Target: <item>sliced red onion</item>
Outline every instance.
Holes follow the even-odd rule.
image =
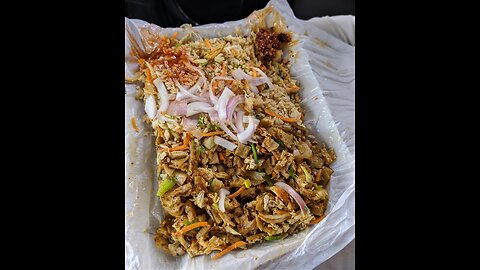
[[[175,85],[179,88],[179,92],[177,94],[176,100],[179,101],[186,99],[188,99],[192,101],[199,101],[203,102],[207,101],[205,99],[195,95],[186,90],[178,81],[174,80]]]
[[[149,95],[151,96],[148,96],[145,102],[145,111],[147,114],[149,118],[153,119],[156,115],[157,110],[156,103],[155,99],[154,99],[153,95]]]
[[[169,99],[168,92],[164,84],[159,77],[153,81],[153,82],[156,87],[158,91],[159,103],[160,103],[159,108],[160,112],[164,113],[165,112],[167,111],[169,104]]]
[[[233,92],[227,87],[225,87],[218,101],[214,106],[214,107],[218,112],[220,121],[225,121],[227,118],[227,105],[230,99],[234,97],[235,96]]]
[[[200,77],[195,84],[196,85],[194,85],[187,90],[190,93],[194,94],[195,92],[195,90],[199,89],[200,91],[198,92],[201,92],[201,89],[205,81],[204,77]]]
[[[240,80],[244,79],[248,81],[250,81],[254,79],[253,77],[244,72],[241,68],[238,68],[233,71],[232,70],[232,75],[236,80]]]
[[[219,97],[215,96],[214,92],[213,94],[212,83],[210,83],[209,94],[210,101],[212,105],[216,104],[218,102],[218,98]]]
[[[254,119],[256,119],[251,115],[249,115],[248,118],[249,120],[247,128],[242,132],[238,134],[237,135],[238,139],[241,143],[245,143],[253,137],[256,127]]]
[[[299,206],[302,212],[304,212],[307,206],[306,205],[306,204],[302,198],[292,187],[287,184],[283,182],[276,182],[275,185],[276,186],[284,190],[291,195]]]
[[[238,137],[234,135],[231,131],[223,122],[219,122],[219,124],[223,131],[224,130],[232,139],[237,140],[239,140],[236,138]],[[212,119],[212,116],[211,117]]]
[[[168,95],[169,97],[169,101],[173,101],[176,100],[176,93],[172,93]]]
[[[235,125],[238,131],[239,132],[243,132],[245,129],[243,124],[244,112],[242,110],[238,110],[236,116],[235,121]]]
[[[192,131],[190,130],[196,129],[197,123],[198,123],[198,119],[196,119],[188,117],[183,117],[182,120],[182,124],[183,128],[187,131]]]
[[[195,66],[191,65],[189,65],[189,67],[199,73],[200,77],[202,78],[204,83],[208,81],[207,80],[202,70]]]
[[[221,188],[219,192],[219,210],[223,212],[225,212],[225,197],[230,194],[230,192],[224,188]]]
[[[214,141],[216,144],[221,146],[228,150],[233,151],[237,146],[237,145],[223,138],[218,136],[214,136]]]
[[[254,69],[258,72],[259,72],[262,77],[265,78],[266,81],[265,81],[269,87],[269,89],[273,90],[274,89],[273,85],[271,81],[268,77],[261,69],[254,67],[252,68]]]
[[[175,116],[179,116],[186,115],[187,111],[187,102],[185,101],[174,101],[172,102],[171,102],[167,111],[167,115],[168,114]]]
[[[243,123],[249,123],[249,119],[248,116],[243,116]],[[259,120],[255,118],[254,117],[254,122],[257,127],[260,122],[260,120]]]
[[[239,133],[239,132],[234,123],[233,122],[229,122],[231,123],[228,123],[228,127],[229,125],[233,130],[233,132],[238,133]]]
[[[189,117],[189,116],[204,112],[206,113],[210,113],[214,111],[213,107],[209,104],[205,102],[192,102],[187,105],[187,109],[186,116]]]
[[[219,120],[218,116],[218,112],[214,111],[215,112],[210,113],[210,118],[213,122],[214,121],[218,122]]]
[[[227,104],[226,110],[227,114],[227,122],[231,124],[233,113],[236,107],[240,104],[244,103],[245,101],[244,97],[239,95],[238,95],[231,98],[230,99]]]
[[[259,93],[258,88],[254,85],[250,83],[249,82],[249,86],[250,90],[256,94],[258,94]]]
[[[213,105],[217,103],[218,101],[218,96],[217,98],[213,92],[213,83],[214,81],[219,79],[224,80],[234,80],[234,79],[230,77],[216,76],[215,77],[214,76],[210,82],[209,87],[209,92],[210,100]]]
[[[258,88],[257,90],[256,86],[266,83],[268,84],[270,80],[269,79],[263,72],[260,74],[264,74],[259,78],[254,78],[254,77],[244,72],[241,68],[238,68],[232,72],[232,76],[236,79],[238,80],[245,79],[249,83],[250,87],[251,90],[257,93],[258,93]],[[255,70],[259,70],[260,69],[254,68]]]

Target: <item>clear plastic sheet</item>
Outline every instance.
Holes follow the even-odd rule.
[[[285,0],[272,0],[267,6],[274,7],[263,11],[270,13],[279,13],[290,30],[298,34],[293,37],[300,40],[295,47],[298,55],[292,63],[291,75],[298,80],[303,88],[300,92],[306,123],[318,140],[334,148],[337,154],[337,160],[332,167],[335,171],[328,187],[330,198],[325,219],[318,224],[280,241],[252,245],[246,250],[234,251],[217,260],[212,260],[209,255],[192,258],[187,255],[180,257],[174,257],[156,248],[153,239],[154,233],[164,215],[156,194],[155,150],[152,136],[148,135],[149,129],[141,120],[144,114],[143,103],[135,99],[135,85],[125,84],[125,241],[126,269],[132,270],[143,269],[230,269],[295,269],[301,265],[303,269],[312,269],[332,256],[346,246],[355,236],[355,121],[354,117],[355,65],[355,48],[324,31],[314,24],[296,18]],[[254,16],[250,16],[243,20],[221,24],[211,24],[193,28],[203,37],[218,37],[234,33],[238,30],[247,32]],[[130,55],[130,45],[125,34],[125,77],[131,76],[138,67],[135,60]],[[141,27],[149,24],[139,20],[130,20],[126,18],[126,27]],[[183,30],[179,28],[158,28],[162,33],[170,34],[178,30],[180,37]],[[134,131],[131,122],[133,116],[140,131]],[[271,23],[272,16],[267,16],[267,24]]]

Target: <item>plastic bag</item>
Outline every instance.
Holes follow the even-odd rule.
[[[300,82],[302,89],[300,93],[305,114],[305,123],[320,142],[325,142],[328,146],[333,147],[337,155],[337,161],[331,166],[335,171],[328,187],[330,197],[325,220],[283,240],[252,245],[246,250],[234,251],[217,260],[212,260],[209,255],[191,258],[190,256],[174,257],[156,248],[152,237],[164,214],[156,193],[155,164],[156,155],[152,136],[148,135],[149,129],[141,120],[145,113],[142,102],[135,99],[135,85],[126,84],[125,111],[125,237],[126,269],[256,269],[295,269],[301,265],[303,269],[312,269],[332,256],[346,246],[355,236],[355,180],[354,115],[355,49],[312,24],[296,18],[286,1],[273,0],[262,11],[269,14],[266,18],[267,24],[276,11],[281,15],[289,29],[296,33],[295,39],[300,39],[295,48],[298,55],[292,63],[291,75]],[[193,28],[203,37],[218,37],[232,34],[236,31],[248,31],[250,24],[256,20],[252,15],[243,20],[221,24],[211,24]],[[138,67],[135,60],[130,55],[130,45],[125,35],[125,77],[131,76]],[[126,19],[126,27],[142,27],[148,25],[145,21]],[[170,34],[176,31],[182,32],[181,28],[158,28],[162,33]],[[135,131],[132,124],[133,117],[140,132]]]

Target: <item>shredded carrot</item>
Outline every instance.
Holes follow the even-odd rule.
[[[164,149],[167,150],[170,152],[175,151],[179,151],[187,149],[188,147],[189,146],[183,144],[181,145],[176,147]]]
[[[210,48],[208,49],[212,49],[213,48],[211,44],[207,38],[205,38],[205,40],[204,40],[206,45],[208,45],[206,46]]]
[[[138,58],[138,61],[141,66],[140,68],[144,68],[143,67],[145,63],[145,60],[142,58]]]
[[[322,169],[318,170],[318,171],[316,175],[315,180],[317,182],[319,182],[321,177],[322,171]]]
[[[264,148],[260,146],[260,152],[264,153],[264,154],[268,153],[267,149]]]
[[[202,137],[208,137],[218,135],[222,135],[226,133],[223,131],[213,131],[215,132],[203,133],[202,132]]]
[[[222,68],[220,76],[225,76],[226,74],[226,66],[225,62],[226,64],[225,60],[222,64]]]
[[[208,226],[208,222],[204,221],[202,222],[200,222],[194,223],[190,225],[184,227],[178,231],[173,234],[174,236],[178,236],[196,228],[201,227],[203,227]]]
[[[219,258],[235,249],[241,246],[243,246],[247,244],[246,242],[242,241],[238,241],[223,250],[212,257],[214,260]]]
[[[182,145],[170,148],[165,148],[161,150],[168,150],[170,152],[174,151],[178,151],[188,149],[191,136],[191,134],[187,132],[186,137]]]
[[[146,71],[147,79],[146,77],[147,82],[150,82],[148,83],[153,84],[153,80],[152,75],[149,68],[147,68]]]
[[[252,69],[252,75],[255,79],[257,77],[257,73],[255,69]]]
[[[132,125],[136,132],[139,132],[139,130],[136,124],[136,122],[134,117],[132,117],[131,120]]]
[[[294,85],[288,88],[290,90],[296,90],[300,89],[300,87],[296,85]]]
[[[221,161],[225,162],[225,158],[226,159],[222,150],[220,153],[219,151],[219,157]]]
[[[244,185],[242,186],[234,193],[228,196],[229,199],[233,199],[243,192],[245,190],[245,186]]]
[[[321,221],[325,218],[325,215],[323,215],[319,217],[311,222],[310,221],[310,225],[319,223]]]
[[[173,40],[175,40],[178,34],[178,32],[174,32],[171,38]]]
[[[290,123],[299,121],[297,119],[293,118],[288,118],[280,115],[267,109],[265,109],[265,113],[271,116],[276,117],[284,121],[284,122],[288,122]]]
[[[276,186],[272,186],[271,189],[285,204],[287,204],[289,203],[288,194],[283,189],[279,188]]]

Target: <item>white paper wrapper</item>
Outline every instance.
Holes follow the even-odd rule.
[[[149,129],[141,120],[145,113],[142,102],[135,100],[135,87],[126,83],[125,114],[125,235],[126,269],[206,269],[296,269],[300,266],[304,269],[312,269],[332,256],[348,244],[355,236],[355,141],[354,127],[355,49],[307,21],[297,19],[285,0],[273,0],[269,4],[282,15],[289,29],[296,33],[295,39],[300,41],[295,48],[299,55],[292,63],[291,75],[303,86],[300,93],[305,114],[305,122],[317,139],[336,150],[337,160],[332,167],[335,171],[328,187],[330,198],[325,219],[318,224],[283,240],[253,245],[246,250],[233,251],[217,260],[212,260],[209,255],[192,258],[187,255],[180,257],[174,257],[156,248],[153,239],[153,234],[164,214],[156,194],[155,152],[153,137],[145,135]],[[248,23],[253,21],[251,16],[243,20],[221,24],[211,24],[193,28],[203,37],[217,37],[233,34],[237,30],[248,31]],[[129,55],[130,45],[126,34],[125,39],[125,76],[129,78],[138,67],[135,60]],[[143,21],[126,19],[126,25],[141,27],[149,24]],[[178,30],[180,38],[183,32],[180,28],[158,29],[168,35]],[[135,117],[140,133],[134,130],[131,123],[131,117]]]

